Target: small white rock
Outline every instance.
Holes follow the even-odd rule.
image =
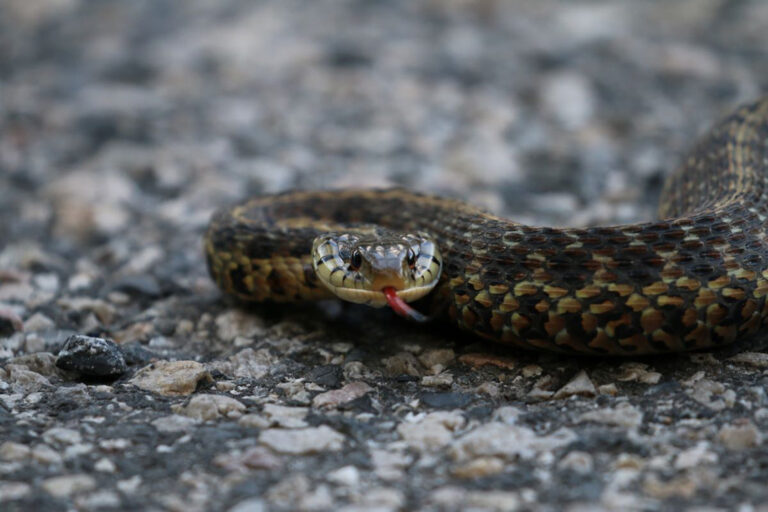
[[[56,497],[62,498],[71,496],[76,493],[85,492],[92,490],[96,487],[96,481],[90,476],[83,474],[77,474],[73,475],[65,475],[47,479],[42,484],[43,489],[50,494]]]
[[[350,487],[357,486],[359,482],[360,478],[359,470],[355,466],[347,465],[328,473],[327,478],[330,482]]]
[[[101,472],[110,473],[114,473],[117,469],[115,464],[110,459],[106,458],[100,458],[94,465],[94,469]]]
[[[274,428],[265,430],[259,435],[259,442],[279,453],[290,454],[308,454],[329,451],[339,451],[342,447],[345,437],[327,426],[322,425],[315,428],[292,429],[292,430]]]

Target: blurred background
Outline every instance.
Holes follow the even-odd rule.
[[[398,185],[460,197],[525,223],[578,225],[651,219],[664,175],[677,165],[698,134],[738,103],[755,98],[768,87],[768,3],[761,1],[711,0],[652,1],[368,0],[295,1],[4,0],[0,5],[0,225],[0,266],[77,262],[82,273],[99,275],[106,268],[163,269],[184,287],[203,274],[198,240],[212,210],[250,195],[296,188]]]

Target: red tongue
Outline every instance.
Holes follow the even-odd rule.
[[[395,288],[391,287],[384,287],[382,290],[390,307],[398,314],[402,316],[417,322],[426,322],[430,319],[411,307],[401,298],[397,294]]]

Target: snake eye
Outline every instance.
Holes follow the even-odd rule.
[[[415,251],[411,248],[410,250],[409,248],[406,258],[407,258],[407,262],[410,268],[414,268],[417,258]]]
[[[350,261],[350,269],[353,270],[358,270],[362,264],[362,256],[360,252],[361,251],[356,250],[351,254]]]

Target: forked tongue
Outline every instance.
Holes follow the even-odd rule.
[[[384,287],[382,290],[390,307],[398,314],[404,317],[417,322],[425,322],[429,321],[429,317],[426,316],[414,309],[401,298],[397,294],[397,292],[394,287]]]

